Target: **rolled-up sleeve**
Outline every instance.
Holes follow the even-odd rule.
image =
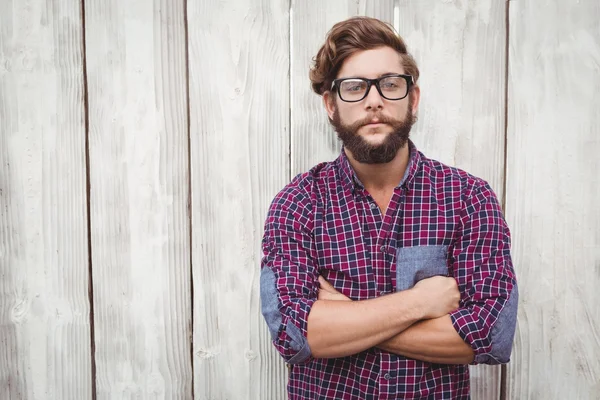
[[[510,233],[495,194],[488,184],[484,182],[474,189],[466,202],[461,217],[462,228],[456,240],[452,255],[452,264],[453,274],[458,283],[461,294],[461,307],[450,314],[453,326],[464,341],[472,347],[475,355],[473,364],[500,364],[509,362],[514,336],[517,316],[518,290],[510,252]]]
[[[314,253],[314,242],[312,238],[311,227],[312,222],[310,200],[300,194],[296,189],[288,187],[276,196],[268,212],[262,244],[263,256],[261,266],[260,291],[261,301],[261,311],[267,323],[274,346],[286,361],[291,364],[297,364],[309,361],[311,354],[307,339],[307,319],[312,306],[317,299],[318,289],[317,282],[318,276]]]

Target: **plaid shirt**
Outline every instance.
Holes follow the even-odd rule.
[[[450,314],[453,326],[475,352],[475,363],[495,364],[508,362],[515,328],[518,293],[510,255],[510,235],[495,194],[486,182],[467,173],[427,158],[410,143],[410,162],[402,182],[396,187],[384,216],[354,173],[344,152],[333,162],[321,163],[306,173],[299,175],[276,196],[269,210],[265,227],[261,276],[261,304],[275,347],[291,366],[288,388],[289,399],[454,399],[469,398],[469,366],[434,364],[404,357],[375,348],[342,358],[322,359],[312,358],[307,340],[307,318],[318,293],[318,275],[322,275],[339,291],[353,300],[364,300],[411,288],[418,280],[437,275],[452,275],[457,281],[461,295],[460,308]]]

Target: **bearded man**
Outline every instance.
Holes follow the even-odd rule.
[[[496,364],[509,362],[516,322],[518,293],[510,252],[510,234],[495,193],[484,180],[424,156],[408,138],[420,102],[419,71],[402,40],[391,26],[373,18],[357,17],[335,24],[317,55],[310,73],[313,91],[322,96],[330,121],[344,146],[337,160],[320,164],[293,179],[273,200],[266,218],[261,275],[261,307],[276,348],[290,366],[288,389],[289,399],[469,399],[469,364]]]

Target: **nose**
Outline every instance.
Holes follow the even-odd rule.
[[[369,92],[364,100],[364,103],[366,110],[379,110],[383,108],[383,98],[379,93],[376,86],[372,85],[370,88]]]

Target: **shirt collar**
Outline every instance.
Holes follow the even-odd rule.
[[[341,153],[336,162],[344,187],[354,193],[356,189],[364,189],[364,185],[360,182],[345,153],[343,147],[342,148]],[[401,181],[397,187],[403,186],[407,187],[412,181],[417,172],[421,162],[421,155],[412,141],[409,139],[408,143],[410,155],[409,164]]]

